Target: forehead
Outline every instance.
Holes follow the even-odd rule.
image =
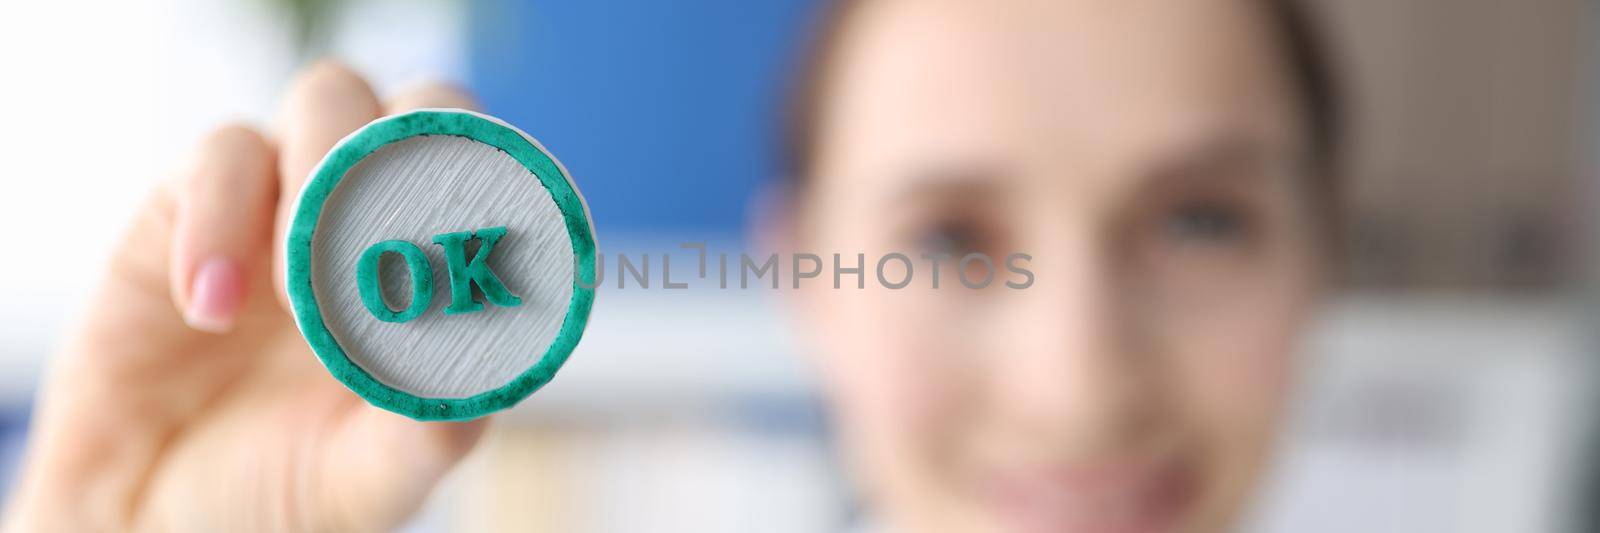
[[[842,32],[829,74],[820,143],[824,169],[830,158],[864,163],[927,156],[1004,158],[1008,160],[1106,166],[1125,165],[1222,134],[1260,137],[1268,141],[1290,137],[1287,83],[1265,12],[1247,0],[1144,1],[1140,0],[878,0],[860,5]]]

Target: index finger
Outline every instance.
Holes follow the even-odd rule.
[[[276,220],[274,250],[274,285],[280,302],[289,307],[285,284],[286,261],[284,244],[294,205],[309,174],[338,141],[380,116],[381,108],[370,86],[356,73],[344,65],[332,60],[322,60],[302,72],[293,84],[283,108],[280,127],[280,199]]]
[[[385,109],[388,114],[397,114],[416,109],[429,108],[453,108],[477,111],[480,107],[468,91],[457,86],[442,82],[429,82],[412,86],[393,95],[385,105]]]

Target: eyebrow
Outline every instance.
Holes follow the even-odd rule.
[[[1004,196],[1005,190],[999,178],[1007,174],[999,165],[974,163],[946,163],[927,167],[914,172],[916,179],[906,180],[905,184],[890,194],[893,205],[902,205],[954,200],[971,201],[991,200]]]
[[[1295,171],[1305,168],[1301,155],[1244,132],[1223,130],[1210,132],[1196,141],[1175,147],[1166,147],[1141,169],[1136,170],[1138,179],[1133,180],[1125,194],[1143,194],[1149,187],[1191,184],[1252,177],[1236,171],[1244,169],[1277,168]],[[964,161],[954,160],[918,167],[910,172],[913,178],[906,180],[887,194],[891,206],[911,206],[954,202],[963,205],[982,205],[986,202],[1004,200],[1013,193],[1010,182],[1002,178],[1014,173],[1005,165],[989,161]]]
[[[1282,170],[1303,169],[1301,157],[1252,136],[1230,133],[1210,135],[1207,139],[1182,148],[1161,157],[1143,173],[1144,177],[1158,181],[1178,180],[1187,181],[1196,177],[1239,176],[1230,170],[1277,167]]]

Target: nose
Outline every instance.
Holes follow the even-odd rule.
[[[1123,289],[1111,251],[1086,235],[1062,241],[1034,255],[1035,285],[1010,295],[1018,300],[997,335],[989,392],[992,419],[1027,442],[1080,455],[1100,455],[1125,450],[1149,434],[1159,410],[1160,373],[1140,334],[1141,326]]]

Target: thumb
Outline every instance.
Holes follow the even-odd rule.
[[[424,502],[434,486],[473,448],[487,426],[488,418],[462,422],[420,422],[361,403],[353,409],[328,443],[320,466],[321,486],[329,514],[340,531],[391,530],[405,522]]]

